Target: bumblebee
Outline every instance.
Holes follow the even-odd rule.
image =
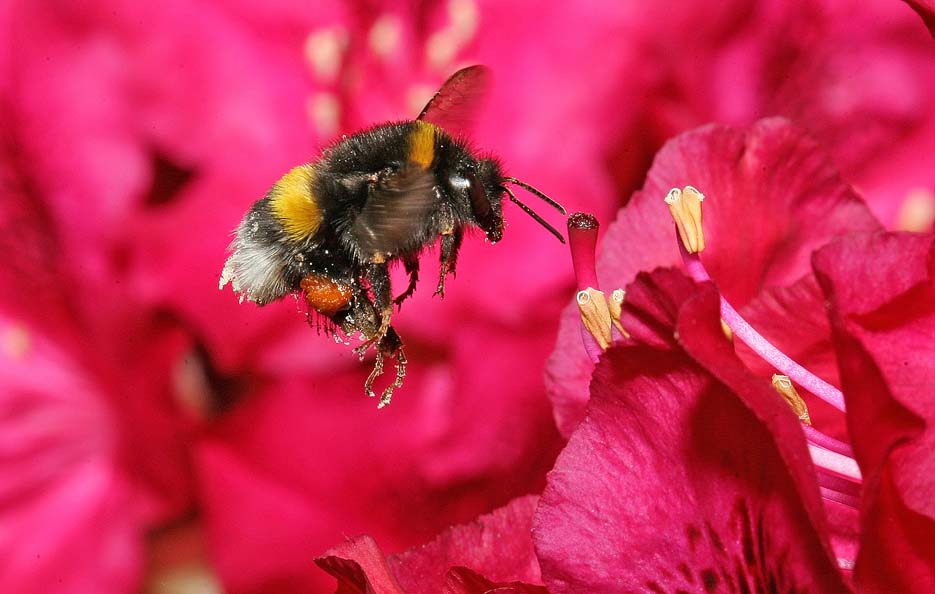
[[[364,342],[353,350],[362,358],[371,346],[376,352],[375,366],[365,383],[365,393],[374,398],[373,383],[383,372],[385,358],[396,361],[396,378],[382,391],[379,408],[389,403],[394,388],[401,387],[407,368],[402,340],[391,325],[393,306],[399,306],[414,293],[419,278],[421,253],[436,242],[440,244],[440,272],[435,294],[444,296],[446,278],[454,272],[465,230],[478,227],[492,244],[500,240],[503,232],[502,204],[505,195],[564,243],[563,235],[517,198],[508,185],[522,187],[565,215],[565,208],[532,186],[504,174],[495,156],[475,154],[458,133],[471,116],[491,80],[487,67],[471,66],[452,74],[415,120],[379,125],[343,138],[323,151],[319,160],[294,167],[251,207],[236,230],[220,280],[220,289],[229,283],[239,296],[262,306],[292,293],[302,297],[312,312],[324,318],[348,337],[359,334]],[[408,275],[408,287],[394,298],[390,284],[389,266],[401,263]]]

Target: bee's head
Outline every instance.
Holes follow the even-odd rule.
[[[482,159],[477,161],[477,166],[468,176],[470,180],[470,202],[474,218],[481,229],[485,232],[487,240],[494,244],[502,238],[503,229],[502,200],[504,191],[499,163],[492,159]]]
[[[508,188],[506,184],[512,184],[523,188],[541,199],[564,215],[566,210],[559,204],[535,188],[515,178],[503,176],[498,162],[492,158],[479,159],[467,170],[452,176],[449,180],[451,188],[470,204],[472,220],[485,232],[488,241],[494,243],[502,239],[503,227],[502,202],[504,193],[525,212],[564,243],[564,237],[553,227],[524,203],[517,199],[513,191]]]

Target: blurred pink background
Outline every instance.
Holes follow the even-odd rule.
[[[231,233],[248,207],[293,165],[314,159],[321,145],[370,124],[414,117],[445,78],[461,66],[482,62],[493,69],[496,83],[475,134],[476,146],[499,154],[510,173],[537,186],[573,211],[588,210],[607,222],[640,185],[656,150],[672,135],[711,121],[743,125],[765,116],[785,115],[815,135],[886,227],[927,229],[935,216],[935,41],[909,5],[894,1],[636,2],[423,1],[299,2],[290,0],[144,3],[115,0],[0,2],[0,432],[0,585],[15,593],[296,593],[332,591],[333,583],[311,560],[346,537],[369,532],[387,552],[405,549],[521,495],[538,492],[561,444],[542,382],[543,365],[554,344],[560,311],[574,289],[565,249],[517,209],[504,206],[509,227],[496,247],[469,237],[444,300],[434,298],[434,255],[423,263],[423,285],[394,320],[408,347],[409,377],[388,408],[378,411],[361,389],[370,366],[308,327],[291,298],[260,309],[216,288]]]

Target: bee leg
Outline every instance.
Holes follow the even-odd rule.
[[[396,379],[382,391],[378,408],[382,408],[390,403],[394,389],[402,386],[406,371],[407,360],[404,353],[402,341],[394,329],[390,327],[382,339],[378,343],[374,367],[365,382],[365,393],[370,397],[377,396],[373,390],[373,382],[384,373],[385,358],[396,359]]]
[[[454,277],[457,259],[463,238],[463,230],[460,228],[449,231],[444,231],[441,235],[441,251],[440,260],[441,264],[438,285],[434,294],[444,297],[444,286],[446,278],[450,273]]]
[[[403,301],[412,295],[416,287],[419,277],[419,260],[417,255],[407,255],[403,260],[406,273],[409,275],[409,283],[406,290],[394,299],[394,304],[401,308]]]
[[[353,350],[362,357],[369,347],[380,342],[386,335],[389,329],[392,315],[392,302],[390,281],[387,263],[383,261],[371,263],[366,271],[366,277],[369,282],[373,296],[374,316],[379,318],[379,326],[370,334],[365,342]]]
[[[380,326],[375,336],[376,340],[382,340],[385,336],[389,328],[392,314],[392,297],[390,280],[387,262],[378,262],[371,265],[367,273],[374,299],[374,304],[380,317]]]
[[[393,382],[386,387],[382,393],[378,404],[378,408],[382,408],[390,403],[393,392],[396,388],[402,387],[404,378],[406,374],[407,360],[404,353],[402,341],[394,329],[390,327],[385,335],[380,341],[377,349],[378,355],[381,359],[381,374],[382,372],[382,360],[383,356],[392,358],[396,360],[396,377]],[[368,395],[372,395],[372,381],[368,377],[368,383],[365,387],[368,391]],[[371,377],[376,377],[372,373]]]

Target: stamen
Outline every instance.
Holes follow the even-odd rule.
[[[601,350],[605,350],[611,344],[611,314],[603,292],[589,287],[578,292],[576,299],[583,324],[590,334],[596,341]]]
[[[778,349],[749,325],[722,295],[720,299],[720,311],[722,319],[736,336],[776,369],[796,383],[843,412],[845,408],[843,396],[835,387],[814,375]],[[685,192],[674,189],[666,196],[666,202],[670,204],[670,211],[682,236],[683,225],[690,229],[697,223],[697,237],[701,238],[701,246],[703,250],[703,234],[700,230],[700,199],[680,209],[672,209],[673,200],[676,204],[686,204]],[[711,280],[698,255],[697,250],[691,251],[691,247],[697,247],[697,241],[693,244],[691,238],[696,235],[692,232],[687,246],[684,236],[678,243],[681,256],[687,271],[695,281],[704,282]],[[689,215],[687,219],[680,218],[685,212]],[[697,206],[696,213],[693,206]]]
[[[844,478],[822,471],[817,473],[818,483],[821,487],[848,495],[853,496],[859,496],[861,488],[860,484]]]
[[[846,410],[843,395],[832,385],[819,378],[797,363],[774,346],[747,323],[722,295],[720,299],[721,317],[734,334],[738,338],[774,367],[796,383],[843,412]],[[694,280],[702,282],[711,280],[697,254],[689,254],[679,241],[681,254],[688,273]]]
[[[820,494],[823,498],[855,509],[859,509],[859,497],[849,495],[823,487],[819,487]]]
[[[824,434],[813,427],[806,425],[802,427],[807,439],[812,443],[821,447],[848,457],[854,458],[854,453],[851,447],[847,444]]]
[[[693,254],[703,251],[705,247],[705,240],[702,225],[702,214],[701,203],[705,196],[692,186],[686,186],[681,190],[674,188],[665,196],[665,201],[668,205],[670,213],[676,223],[681,242],[687,251]]]
[[[856,461],[852,458],[836,453],[813,444],[809,443],[808,448],[813,462],[819,469],[823,469],[834,475],[860,482],[862,481],[862,476]]]
[[[805,403],[793,385],[793,381],[842,411],[845,409],[843,396],[840,391],[808,371],[776,348],[746,322],[721,294],[720,299],[721,326],[729,340],[735,335],[783,374],[773,374],[772,386],[786,401],[800,419],[810,456],[815,466],[820,495],[824,499],[859,510],[861,477],[860,469],[849,446],[814,429]],[[688,185],[684,190],[672,189],[665,198],[679,234],[679,251],[686,269],[693,279],[700,282],[711,280],[698,255],[705,247],[701,218],[701,202],[705,197]],[[837,561],[842,569],[853,569],[853,561],[840,556]]]
[[[838,557],[837,561],[839,569],[846,571],[853,571],[855,565],[855,561],[847,558]]]
[[[811,425],[810,415],[806,404],[794,387],[788,376],[777,374],[773,374],[771,381],[773,387],[786,401],[801,421],[807,425]]]
[[[618,288],[611,293],[611,297],[608,301],[608,305],[613,325],[620,334],[624,337],[629,337],[629,333],[623,327],[620,319],[622,314],[622,307],[625,297],[625,290]]]

